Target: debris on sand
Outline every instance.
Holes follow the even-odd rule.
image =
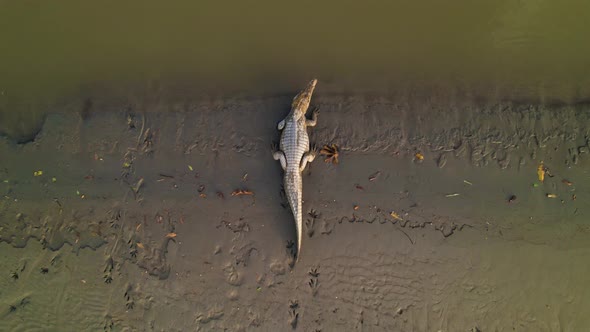
[[[248,190],[236,189],[231,194],[231,196],[251,195],[255,194],[253,192]]]
[[[539,181],[544,182],[545,175],[547,170],[545,166],[543,161],[541,161],[537,169],[537,173]]]
[[[573,184],[574,183],[566,179],[564,179],[563,178],[562,183],[568,186],[572,186]]]
[[[378,171],[369,176],[368,180],[371,181],[373,181],[377,179],[381,173],[382,172]]]
[[[414,154],[414,160],[417,162],[422,162],[424,159],[424,155],[422,153],[418,152]]]
[[[324,161],[327,163],[338,164],[339,162],[338,158],[339,156],[339,149],[337,145],[335,144],[331,144],[329,145],[324,145],[320,152],[321,155],[325,155],[326,157]]]
[[[516,201],[517,200],[517,196],[515,195],[510,195],[507,200],[507,203],[512,203]]]
[[[397,220],[402,221],[404,221],[403,218],[401,218],[398,214],[393,211],[391,213],[390,211],[390,216]]]
[[[141,188],[144,183],[144,179],[143,177],[138,180],[138,181],[132,188],[133,192],[136,194],[138,194]]]

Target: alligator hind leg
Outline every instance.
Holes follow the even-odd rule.
[[[271,147],[271,152],[272,150],[274,160],[279,160],[282,168],[284,170],[286,170],[286,164],[287,164],[285,155],[283,151],[278,150],[276,144],[272,144]]]
[[[307,164],[313,162],[318,152],[317,148],[315,147],[312,148],[312,149],[304,154],[301,160],[300,166],[300,170],[302,173]]]

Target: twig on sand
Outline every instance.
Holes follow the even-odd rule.
[[[398,227],[395,228],[398,230],[406,236],[412,245],[416,244],[415,243],[411,238],[405,231]]]
[[[253,192],[248,190],[236,189],[231,194],[231,196],[251,195],[255,194]]]
[[[141,129],[138,136],[137,141],[137,146],[139,147],[143,134],[145,127],[145,115],[146,114],[142,113],[142,124]]]

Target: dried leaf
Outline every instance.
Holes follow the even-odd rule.
[[[393,218],[398,220],[403,221],[403,217],[402,219],[398,214],[393,211],[390,214]]]
[[[545,195],[547,196],[545,197],[552,198],[557,198],[557,195],[555,194],[549,193]]]
[[[422,161],[423,159],[424,161],[424,155],[421,153],[419,152],[414,155],[416,160]]]
[[[144,245],[140,242],[138,242],[136,243],[138,248],[143,249],[144,249]]]
[[[541,161],[537,169],[537,173],[539,181],[544,182],[545,175],[546,173],[546,169],[544,165],[543,161]]]
[[[572,186],[573,184],[574,183],[566,179],[563,179],[562,182],[563,183],[568,186]]]
[[[231,194],[232,196],[249,195],[253,195],[253,192],[248,190],[236,189]]]
[[[164,237],[169,238],[174,238],[178,235],[177,234],[172,232],[165,235],[167,236]]]

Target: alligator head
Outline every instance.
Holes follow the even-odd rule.
[[[313,92],[317,83],[317,79],[313,78],[308,84],[306,88],[294,97],[292,104],[292,110],[295,114],[297,119],[299,119],[305,115],[308,109]]]

